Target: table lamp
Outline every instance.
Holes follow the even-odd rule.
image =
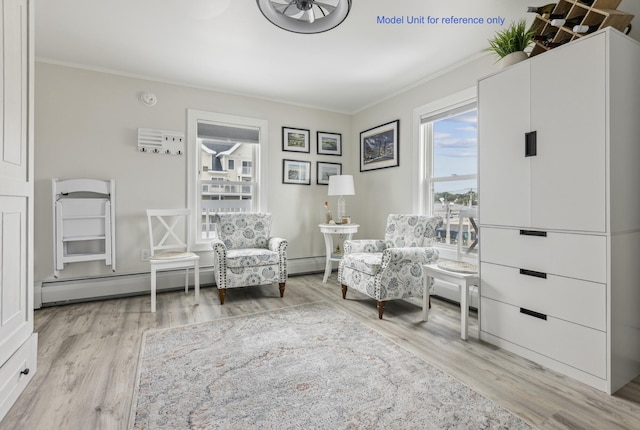
[[[343,219],[346,215],[346,206],[344,198],[345,195],[355,195],[353,177],[352,175],[333,175],[329,177],[328,192],[328,196],[338,196],[337,211],[337,222],[341,224]]]

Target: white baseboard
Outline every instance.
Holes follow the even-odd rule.
[[[35,309],[45,306],[124,296],[145,294],[150,292],[150,273],[137,273],[98,277],[89,277],[81,279],[55,280],[37,282],[34,286],[34,305]],[[292,275],[321,272],[324,268],[325,261],[324,257],[310,257],[312,258],[293,259],[288,261],[288,273]],[[161,291],[184,288],[184,271],[165,271],[157,273],[157,290]],[[200,282],[201,286],[215,285],[213,267],[200,267]],[[193,286],[193,273],[190,271],[189,285]]]
[[[453,302],[460,303],[460,295],[459,288],[457,285],[442,281],[443,280],[435,279],[435,291],[433,294],[434,296],[438,296]],[[469,306],[476,309],[478,308],[478,291],[477,287],[470,287],[470,291]]]
[[[149,293],[150,289],[150,273],[138,273],[98,277],[88,277],[83,279],[57,280],[44,281],[35,283],[34,305],[35,309],[46,306],[131,295],[137,295]],[[288,273],[293,276],[311,273],[323,273],[325,262],[325,257],[310,257],[308,258],[292,259],[288,261]],[[157,273],[157,290],[162,291],[184,288],[184,271],[166,271]],[[456,285],[444,282],[436,279],[434,295],[459,303],[459,291]],[[201,267],[200,272],[200,284],[205,287],[215,285],[213,267]],[[477,308],[478,299],[477,288],[472,288],[470,294],[470,306]],[[193,286],[193,274],[190,273],[190,286]],[[334,269],[338,265],[334,263]]]

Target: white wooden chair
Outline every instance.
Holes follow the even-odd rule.
[[[190,228],[190,211],[186,209],[154,209],[147,211],[150,243],[151,287],[151,312],[156,312],[156,275],[157,271],[180,269],[186,269],[185,282],[185,293],[188,293],[189,277],[189,268],[194,268],[195,301],[199,302],[199,256],[189,251],[188,238]]]

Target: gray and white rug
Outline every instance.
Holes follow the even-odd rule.
[[[138,429],[382,429],[529,429],[527,423],[348,315],[322,302],[174,328],[145,332],[129,428]]]

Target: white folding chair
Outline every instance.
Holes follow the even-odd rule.
[[[150,259],[151,269],[151,312],[156,312],[156,271],[179,269],[186,268],[185,283],[185,293],[188,293],[189,268],[194,267],[194,273],[195,301],[199,302],[199,256],[189,251],[188,238],[190,230],[190,211],[186,209],[156,209],[147,211],[151,255]]]

